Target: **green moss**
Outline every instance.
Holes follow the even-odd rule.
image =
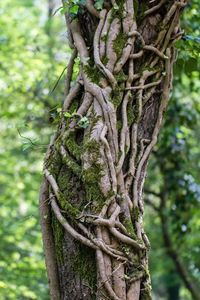
[[[79,103],[80,102],[78,98],[75,98],[70,105],[68,110],[67,111],[68,114],[72,116],[71,117],[67,117],[63,115],[63,117],[62,121],[66,124],[66,128],[69,128],[69,125],[73,118],[74,118],[73,114],[76,113],[77,109],[78,109]]]
[[[134,15],[137,16],[139,8],[139,4],[138,0],[134,0],[136,1],[133,1],[134,7]]]
[[[123,222],[123,224],[127,230],[128,234],[135,240],[137,240],[137,236],[136,236],[133,224],[131,220],[127,219],[126,218]]]
[[[95,255],[94,251],[81,245],[80,244],[78,254],[73,259],[73,268],[74,272],[78,274],[88,285],[91,289],[91,290],[95,292],[96,286],[96,281],[97,283],[96,276],[96,270]]]
[[[129,102],[127,106],[127,115],[128,125],[130,126],[135,120],[135,111],[133,107],[131,102]]]
[[[127,114],[128,120],[128,124],[137,123],[139,122],[140,118],[139,108],[138,105],[139,105],[137,102],[136,104],[130,107],[128,105]]]
[[[57,181],[59,188],[62,193],[64,193],[64,191],[69,189],[70,191],[71,187],[70,180],[71,180],[72,172],[65,167],[67,166],[62,166],[61,171],[60,169],[59,175]]]
[[[61,224],[59,223],[54,215],[52,215],[52,226],[54,238],[55,244],[56,258],[57,256],[58,263],[62,264],[64,262],[63,255],[63,251],[62,247],[63,245],[62,243],[64,234],[64,230]]]
[[[150,277],[150,273],[148,268],[149,267],[145,268],[144,273],[145,271],[145,279],[146,277],[148,281]]]
[[[67,216],[73,220],[79,216],[84,207],[87,203],[86,193],[85,192],[83,183],[80,177],[76,176],[69,168],[64,165],[63,166],[60,171],[57,181],[61,194],[59,201],[58,199],[61,208],[66,212]]]
[[[71,171],[75,174],[76,174],[77,177],[81,177],[81,168],[75,161],[71,156],[66,153],[66,155],[62,157],[63,161]]]
[[[91,167],[83,171],[83,180],[85,184],[86,193],[87,199],[88,201],[93,203],[94,209],[96,206],[97,210],[101,208],[102,208],[103,205],[105,200],[105,197],[101,191],[100,187],[99,186],[100,177],[102,176],[102,169],[101,165],[94,161]]]
[[[121,88],[118,84],[118,86],[116,86],[114,90],[112,92],[111,97],[111,101],[116,109],[121,103],[122,101],[122,95]]]
[[[132,213],[132,217],[133,221],[138,221],[140,213],[139,208],[135,206],[134,206],[131,213]]]
[[[72,155],[79,161],[80,161],[81,153],[81,148],[76,142],[75,138],[75,134],[73,131],[68,137],[65,143],[67,148]]]
[[[125,154],[127,155],[129,151],[129,148],[126,144],[125,146]]]
[[[79,99],[76,98],[75,100],[74,98],[68,110],[70,114],[72,114],[77,111],[79,104]],[[68,122],[70,120],[68,117]]]
[[[84,181],[90,184],[93,184],[98,182],[100,177],[103,175],[102,172],[102,168],[101,164],[98,164],[100,163],[94,161],[94,162],[91,167],[88,168],[83,171],[83,175]]]
[[[100,146],[98,142],[96,140],[92,139],[88,139],[86,138],[84,142],[83,149],[84,153],[85,152],[91,153],[94,157],[94,154],[97,158],[99,156]],[[99,119],[95,120],[98,121],[98,120]]]
[[[127,34],[122,32],[123,31],[120,31],[116,38],[113,42],[113,48],[118,58],[120,58],[122,54],[122,52],[126,44],[128,38]]]
[[[57,181],[58,185],[60,190],[59,199],[57,200],[59,205],[62,210],[66,212],[67,216],[72,219],[77,218],[80,214],[79,208],[74,205],[71,204],[71,202],[74,198],[75,196],[73,188],[73,184],[72,179],[73,175],[70,170],[69,170],[66,168],[62,168],[59,174]]]
[[[107,64],[109,60],[107,56],[106,55],[102,57],[102,62],[105,66]]]
[[[92,202],[94,206],[94,210],[95,208],[98,210],[102,207],[106,199],[105,195],[102,193],[99,185],[100,179],[103,175],[103,168],[101,164],[99,163],[100,151],[100,146],[98,142],[90,139],[91,140],[86,140],[83,147],[83,151],[89,153],[90,157],[90,160],[91,164],[89,168],[83,170],[82,173],[82,178],[85,185],[87,200]]]
[[[137,16],[137,19],[138,21],[144,17],[144,12],[149,8],[147,3],[143,2],[140,3],[142,4],[140,4]]]
[[[132,252],[132,250],[130,246],[125,244],[122,244],[121,242],[120,247],[121,249],[125,254],[126,255],[130,257],[130,255]]]
[[[106,34],[102,36],[101,39],[102,41],[106,43],[108,38],[108,34]]]
[[[136,209],[135,210],[135,214],[137,215],[135,218],[133,215],[133,219],[132,221],[128,219],[123,220],[123,224],[127,230],[128,233],[139,245],[144,246],[144,245],[143,241],[138,238],[136,233],[136,229],[134,225],[135,221],[139,220],[138,219],[138,208]]]
[[[80,214],[80,212],[78,208],[71,204],[67,198],[66,198],[60,191],[59,196],[58,202],[62,210],[64,210],[69,217],[69,218],[74,219],[76,219]]]
[[[111,101],[116,108],[121,104],[123,96],[123,92],[126,80],[127,80],[127,76],[122,69],[118,74],[115,74],[115,78],[118,83],[118,85],[112,91],[111,97]]]
[[[123,121],[119,120],[117,122],[117,129],[120,130],[122,129],[122,122]]]
[[[123,70],[119,70],[121,71],[115,75],[115,78],[119,84],[120,83],[125,82],[128,78],[128,77],[124,72]]]
[[[54,150],[52,154],[50,156],[46,163],[46,167],[49,171],[54,177],[58,177],[57,176],[59,172],[60,168],[62,162],[61,157],[58,151]]]
[[[91,131],[92,131],[94,127],[101,118],[101,116],[97,115],[93,112],[92,112],[90,116],[90,130],[88,136],[89,137],[91,133]],[[86,139],[87,141],[87,138]]]
[[[90,80],[94,83],[99,84],[100,80],[101,80],[103,75],[102,74],[100,71],[93,62],[93,63],[88,64],[84,66],[84,71]]]
[[[141,299],[146,300],[152,300],[151,291],[152,290],[151,285],[149,282],[145,282],[142,284],[141,295]]]
[[[122,19],[123,17],[124,5],[124,1],[122,0],[116,0],[116,5],[114,5],[114,7],[112,9],[112,17],[113,19],[116,18]]]

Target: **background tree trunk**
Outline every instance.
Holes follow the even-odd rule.
[[[168,100],[172,79],[172,68],[174,60],[173,43],[182,36],[178,26],[181,9],[186,5],[186,1],[136,1],[126,0],[95,2],[89,0],[74,14],[76,6],[73,2],[69,5],[63,0],[63,6],[68,9],[66,18],[73,51],[72,58],[69,63],[66,84],[66,96],[60,116],[60,123],[49,147],[44,164],[44,183],[41,195],[41,210],[44,246],[52,299],[87,299],[142,300],[151,299],[151,288],[148,267],[148,255],[149,243],[143,227],[143,219],[144,207],[142,193],[148,157],[157,140],[163,116]],[[80,71],[74,85],[71,85],[74,60],[78,53],[80,60]],[[50,248],[46,242],[50,240]],[[49,238],[52,230],[54,235]]]
[[[181,286],[179,282],[174,282],[173,284],[172,282],[170,286],[169,284],[167,288],[168,298],[166,299],[171,300],[180,300],[180,288]],[[176,281],[176,278],[175,279]]]
[[[200,291],[194,280],[190,275],[187,269],[187,267],[182,260],[178,251],[176,248],[176,246],[173,242],[173,240],[170,234],[169,225],[169,221],[167,215],[166,200],[167,202],[167,193],[165,194],[163,193],[160,200],[159,214],[161,221],[161,225],[163,236],[164,243],[166,250],[168,254],[171,258],[174,263],[176,270],[186,287],[189,291],[191,293],[192,299],[197,300],[199,299]]]

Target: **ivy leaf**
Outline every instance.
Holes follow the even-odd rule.
[[[60,113],[62,112],[62,108],[58,107],[60,108],[57,108],[57,112]]]
[[[79,5],[75,4],[76,5],[71,6],[69,10],[70,13],[76,15],[77,15],[79,9]]]
[[[86,128],[89,126],[89,121],[87,117],[83,117],[83,119],[82,117],[78,123],[78,126],[85,129]]]
[[[60,12],[60,13],[64,15],[67,11],[67,6],[63,7],[65,6],[63,6],[59,8]],[[55,14],[57,11],[53,14],[55,15]]]
[[[95,2],[94,6],[97,10],[101,10],[103,8],[104,0],[98,0],[96,1]]]
[[[72,116],[73,115],[69,112],[65,112],[64,115],[66,118],[71,118]]]
[[[71,118],[74,117],[75,113],[76,115],[76,111],[75,109],[72,113],[68,111],[64,112],[64,116],[67,118]]]

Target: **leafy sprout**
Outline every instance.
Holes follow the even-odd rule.
[[[86,128],[89,126],[89,121],[87,117],[83,117],[79,120],[78,125],[78,126],[85,129]]]

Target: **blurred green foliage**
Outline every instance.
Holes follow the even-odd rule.
[[[0,217],[1,221],[0,232],[0,299],[49,299],[45,267],[42,246],[38,210],[38,193],[41,181],[42,161],[52,130],[51,122],[53,118],[53,114],[63,99],[63,93],[60,88],[61,84],[59,83],[55,92],[51,93],[55,83],[67,62],[69,54],[69,50],[66,45],[66,32],[61,30],[64,26],[64,20],[56,15],[52,18],[48,17],[50,8],[47,1],[19,0],[6,0],[0,2],[0,96],[1,116],[0,127],[1,131],[0,140]]]
[[[38,192],[41,180],[42,160],[51,134],[55,126],[63,98],[63,87],[64,75],[58,80],[66,65],[70,51],[66,44],[67,36],[63,20],[59,13],[61,9],[52,5],[53,1],[21,0],[5,0],[0,3],[0,79],[0,92],[1,116],[0,127],[1,131],[0,140],[0,217],[1,221],[0,232],[0,299],[4,300],[17,299],[23,300],[32,299],[49,299],[46,275],[43,256],[38,211]],[[200,91],[199,66],[199,52],[200,44],[198,39],[200,35],[199,24],[199,4],[197,0],[190,2],[182,23],[185,30],[185,39],[178,42],[177,46],[179,57],[176,63],[174,79],[174,91],[172,95],[164,127],[150,163],[146,187],[158,193],[164,189],[168,194],[168,199],[166,212],[170,225],[170,233],[184,263],[187,267],[192,277],[199,284],[200,266],[199,262],[200,242],[199,232],[200,226],[200,181],[198,177],[200,165],[198,157],[200,152],[198,143],[199,139],[200,112],[199,95]],[[154,298],[159,300],[166,299],[170,289],[178,287],[181,300],[191,299],[190,295],[179,278],[173,263],[167,255],[163,242],[159,216],[149,206],[145,215],[146,229],[150,237],[152,247],[150,259],[154,293]],[[150,195],[151,201],[157,205],[158,199],[154,196]],[[76,64],[75,77],[79,64],[79,60],[77,57]],[[85,122],[80,126],[87,126],[87,120],[81,120]],[[96,1],[97,6],[101,5],[102,1]]]

